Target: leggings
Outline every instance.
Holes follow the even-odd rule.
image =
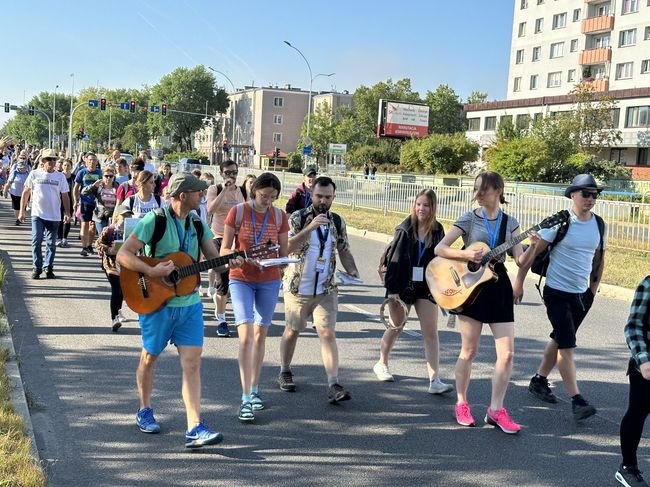
[[[106,273],[109,282],[111,287],[111,298],[110,302],[111,312],[111,319],[115,318],[122,307],[123,301],[123,296],[120,284],[120,276],[114,274]]]
[[[650,380],[646,380],[636,368],[634,362],[631,360],[628,370],[629,381],[630,383],[628,408],[621,422],[620,429],[620,439],[623,461],[623,465],[627,467],[637,466],[637,450],[641,437],[646,417],[650,414]]]
[[[64,213],[64,209],[62,204],[61,207],[61,222],[58,228],[57,237],[60,241],[62,239],[67,239],[70,231],[71,225],[70,223],[64,223],[63,221]],[[66,197],[65,193],[62,197]]]

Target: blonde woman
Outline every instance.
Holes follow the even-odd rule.
[[[124,200],[123,204],[133,212],[133,217],[138,218],[142,218],[145,214],[158,208],[162,208],[164,204],[160,196],[154,193],[155,187],[155,177],[150,171],[144,170],[139,173],[136,179],[135,184],[138,192]]]

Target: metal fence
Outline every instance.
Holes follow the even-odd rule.
[[[436,193],[438,200],[437,217],[442,220],[455,221],[459,215],[473,206],[473,189],[469,187],[418,184],[381,180],[374,180],[332,176],[337,186],[336,199],[337,204],[347,205],[354,209],[367,209],[380,211],[385,215],[389,213],[408,214],[416,195],[424,187],[431,187]],[[650,203],[636,203],[624,201],[597,200],[596,211],[607,222],[607,238],[608,248],[622,248],[650,252]],[[569,206],[569,200],[562,196],[555,196],[522,191],[514,191],[512,187],[506,188],[507,211],[518,219],[523,230],[532,227],[548,216]],[[288,172],[275,172],[282,184],[282,196],[288,196],[302,181],[302,175]],[[248,168],[240,167],[240,176],[250,173],[259,174],[264,171]]]

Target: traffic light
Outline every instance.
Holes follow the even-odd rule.
[[[165,116],[167,115],[167,106],[166,104],[162,104],[161,109],[161,113],[164,117]]]
[[[280,156],[280,148],[276,147],[274,152],[274,156],[277,158],[281,157]]]
[[[100,110],[104,111],[105,109],[106,111],[106,106],[107,102],[106,98],[101,98],[100,101]]]
[[[4,103],[4,111],[5,113],[9,113],[10,111],[10,103]]]
[[[130,103],[129,110],[131,113],[135,113],[136,107],[136,103],[135,101],[131,101]]]
[[[29,106],[28,109],[28,114],[31,116],[33,116],[35,112],[34,106]]]

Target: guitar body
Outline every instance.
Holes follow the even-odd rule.
[[[153,278],[122,267],[120,273],[120,282],[124,298],[129,308],[139,314],[148,314],[158,310],[170,299],[177,296],[185,296],[194,292],[200,284],[200,274],[196,273],[183,277],[179,277],[176,271],[164,278]],[[142,256],[137,258],[154,267],[157,263],[170,260],[174,262],[176,269],[194,264],[194,260],[187,254],[183,252],[175,252],[161,259]]]
[[[428,287],[435,301],[441,308],[459,313],[473,303],[484,284],[497,279],[491,263],[482,265],[468,262],[440,257],[435,257],[426,268],[425,276]],[[475,242],[468,246],[468,250],[483,249],[485,254],[490,251],[489,246],[482,242]]]

